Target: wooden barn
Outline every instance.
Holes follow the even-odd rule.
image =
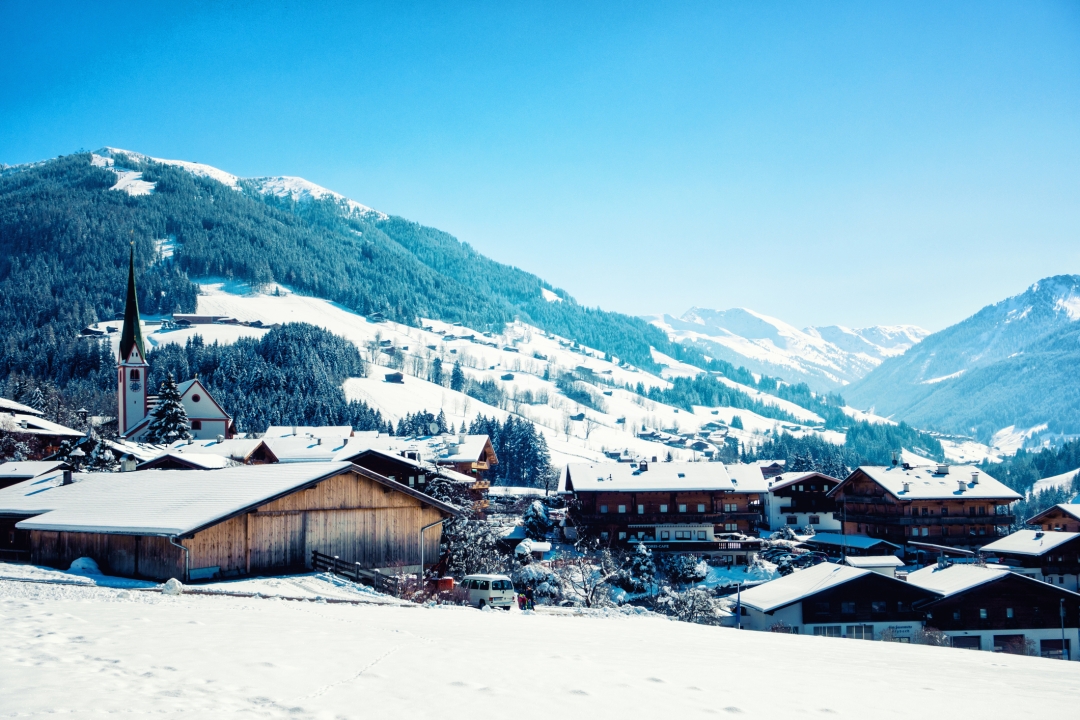
[[[418,569],[422,534],[424,564],[432,564],[438,559],[441,534],[440,521],[458,513],[458,509],[372,471],[346,462],[232,467],[202,472],[166,470],[70,475],[31,480],[0,491],[0,518],[16,519],[32,563],[67,568],[74,559],[90,556],[106,574],[162,580],[175,577],[185,581],[259,574],[274,574],[309,571],[315,551],[370,569]]]

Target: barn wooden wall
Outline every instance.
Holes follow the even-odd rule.
[[[419,528],[442,518],[442,513],[412,497],[351,472],[329,478],[310,489],[295,493],[243,515],[220,523],[181,541],[190,551],[190,568],[218,567],[224,576],[280,570],[298,570],[310,567],[312,549],[372,568],[419,563]],[[106,574],[164,579],[183,577],[184,557],[180,550],[161,537],[90,533],[32,531],[31,536],[31,562],[66,569],[75,558],[92,557]],[[425,562],[432,563],[438,558],[442,527],[431,528],[425,535]]]
[[[278,569],[295,569],[310,567],[312,550],[317,550],[369,568],[419,563],[419,528],[443,517],[439,511],[402,492],[398,492],[355,473],[346,473],[326,480],[313,487],[259,507],[255,511],[200,532],[184,543],[191,549],[191,568],[219,566],[223,574],[240,574]],[[430,563],[438,557],[441,529],[437,527],[425,533],[425,559]]]

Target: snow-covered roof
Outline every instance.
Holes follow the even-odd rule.
[[[955,564],[943,568],[933,565],[907,574],[907,582],[947,597],[986,583],[997,580],[1010,574],[1011,570],[996,568],[992,569],[971,564]]]
[[[484,450],[489,441],[488,435],[463,435],[451,440],[450,451],[447,455],[438,457],[439,461],[455,463],[476,462],[483,457]]]
[[[887,556],[845,557],[845,563],[853,567],[860,568],[899,567],[904,566],[904,562],[894,555]]]
[[[43,412],[26,405],[7,398],[0,397],[0,411],[7,412],[11,412],[23,414],[41,415]]]
[[[812,477],[821,477],[826,478],[836,483],[840,483],[840,480],[818,472],[784,472],[774,477],[769,480],[769,490],[774,491],[785,488],[806,480]]]
[[[221,440],[209,439],[177,440],[168,447],[169,453],[211,455],[217,455],[239,461],[246,460],[264,442],[260,439],[236,438]]]
[[[349,426],[276,426],[270,425],[262,437],[265,439],[291,437],[331,438],[339,439],[353,436],[353,428]]]
[[[725,465],[719,462],[673,463],[649,463],[643,472],[636,463],[571,463],[567,465],[565,481],[568,489],[575,492],[628,491],[733,491],[735,487]]]
[[[1075,538],[1080,537],[1080,533],[1072,532],[1049,532],[1029,530],[1020,530],[980,548],[984,552],[1017,554],[1037,556],[1041,555]]]
[[[60,485],[59,476],[27,481],[0,491],[0,513],[35,516],[17,523],[20,529],[80,532],[167,535],[184,535],[322,480],[351,469],[448,512],[457,513],[457,508],[346,462],[335,463],[241,466],[203,472],[176,470],[151,470],[122,473],[76,474],[74,484]]]
[[[762,473],[760,465],[733,463],[725,465],[727,472],[736,492],[768,493],[768,483]]]
[[[769,612],[806,599],[820,592],[869,574],[869,570],[830,563],[821,563],[741,592],[741,603],[762,612]]]
[[[1071,504],[1061,503],[1039,513],[1028,520],[1028,524],[1037,524],[1038,520],[1052,511],[1059,510],[1080,521],[1080,504]]]
[[[1009,501],[1020,500],[1022,496],[974,466],[948,466],[948,473],[938,474],[938,465],[912,467],[906,470],[901,466],[860,466],[855,473],[860,471],[892,495],[902,500],[986,499]],[[846,481],[832,491],[836,492],[846,485]],[[979,482],[973,482],[976,476]]]
[[[116,440],[104,440],[107,446],[123,455],[127,453],[141,462],[149,460],[161,454],[164,448],[163,446],[123,439]]]
[[[10,414],[0,414],[0,430],[14,433],[69,437],[84,437],[83,433],[34,415],[21,413],[12,413]]]
[[[887,545],[896,548],[901,546],[880,539],[859,535],[843,535],[835,533],[818,533],[812,536],[806,537],[803,541],[807,543],[815,543],[839,547],[849,547],[854,549],[867,550],[880,545]]]
[[[174,450],[169,450],[139,466],[141,470],[146,464],[156,464],[165,459],[171,458],[182,464],[205,470],[226,468],[236,463],[228,457],[221,455],[209,453],[187,452],[181,452]]]
[[[533,496],[542,496],[546,494],[544,488],[505,486],[492,486],[487,489],[488,496],[511,496],[515,497],[522,496],[526,497]]]
[[[418,470],[435,472],[421,461],[403,456],[383,449],[367,447],[353,447],[351,441],[341,450],[336,453],[334,460],[354,460],[358,458],[362,455],[375,455],[414,467]]]
[[[353,447],[348,437],[313,437],[305,435],[291,436],[263,438],[263,441],[280,463],[313,462],[332,462],[347,446],[354,454],[364,449],[360,446]]]
[[[54,461],[11,461],[0,464],[0,479],[7,480],[19,479],[24,480],[41,476],[67,467],[66,463]]]

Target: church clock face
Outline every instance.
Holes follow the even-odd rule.
[[[131,391],[136,392],[140,390],[141,386],[140,382],[134,381],[130,383],[129,387]]]

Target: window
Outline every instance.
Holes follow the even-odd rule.
[[[929,535],[929,528],[927,527],[923,527],[921,531],[921,536],[925,537]]]
[[[960,621],[961,619],[961,615],[960,611],[954,611],[953,614],[953,620],[956,621]]]
[[[829,607],[830,607],[828,602],[814,602],[814,613],[820,615],[827,615],[829,612]]]
[[[200,420],[191,420],[191,430],[202,430],[202,424]]]
[[[666,530],[662,530],[660,536],[661,534],[661,540],[669,540],[670,538],[670,532]]]
[[[736,523],[725,523],[724,527],[726,532],[733,532],[738,531],[738,527]]]
[[[949,512],[948,508],[946,507],[942,507],[940,513],[942,517],[948,516]]]
[[[601,540],[608,540],[609,536],[609,532],[605,531],[604,531],[600,533]]]
[[[987,515],[986,514],[986,507],[981,505],[978,509],[978,515],[983,516]]]
[[[820,524],[820,517],[815,515],[811,515],[808,520],[809,524],[814,525]]]
[[[1010,607],[1011,608],[1006,608],[1006,617],[1010,619],[1014,618],[1014,609]]]
[[[848,638],[866,640],[873,640],[873,625],[853,625],[846,628],[846,634]]]
[[[705,541],[707,539],[706,536],[707,535],[706,531],[702,530],[698,531],[697,532],[697,539],[701,541]]]
[[[797,486],[797,490],[800,492],[802,492],[804,488],[805,487],[801,484]]]
[[[887,610],[887,603],[884,601],[873,601],[871,604],[872,613],[885,613]]]
[[[422,474],[418,476],[418,484],[420,485],[424,485],[426,481],[425,475]]]
[[[705,513],[705,504],[700,504],[700,502],[697,506],[697,512],[700,513]]]
[[[194,394],[191,398],[193,402],[197,403],[201,401],[201,396],[198,394]]]
[[[974,516],[975,514],[975,510],[974,506],[970,506],[972,507],[968,507],[968,515],[970,516]]]
[[[855,602],[851,601],[847,602],[841,602],[841,614],[855,614]]]
[[[724,512],[738,512],[738,507],[737,503],[724,503]]]
[[[685,513],[687,508],[686,504],[679,504],[678,509],[679,513]]]
[[[624,505],[618,505],[618,513],[622,513],[621,514],[626,512],[626,506]]]
[[[921,513],[924,517],[930,514],[929,508],[924,506],[925,507],[922,507]]]
[[[666,504],[662,504],[658,507],[660,507],[660,513],[667,513],[668,511],[668,505]]]
[[[675,533],[675,540],[692,540],[692,535],[691,531],[678,531],[678,529]]]
[[[600,505],[600,513],[607,513],[608,511],[608,506],[606,505]]]
[[[488,590],[490,585],[489,581],[484,580],[486,581],[478,581],[480,590]]]
[[[910,610],[908,603],[904,601],[897,601],[897,612],[904,613]]]
[[[638,514],[644,514],[645,510],[644,505],[640,504],[637,506],[637,510]]]
[[[787,516],[786,519],[786,523],[789,525],[797,525],[798,521],[797,516]]]
[[[623,540],[625,540],[627,535],[626,532],[619,532],[618,535],[618,539]]]
[[[841,626],[815,626],[813,630],[813,636],[834,637],[841,637]]]
[[[987,609],[981,608],[980,607],[979,614],[980,619],[987,619],[988,615]]]
[[[415,476],[409,476],[408,481],[409,486],[411,487],[415,486],[415,482],[416,480]]]

